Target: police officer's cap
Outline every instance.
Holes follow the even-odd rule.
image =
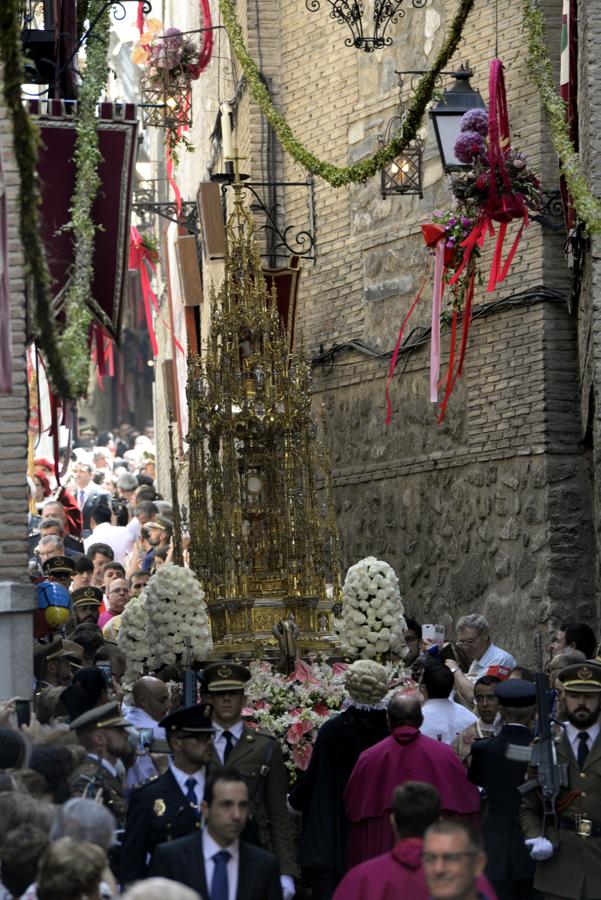
[[[103,599],[102,591],[98,588],[90,585],[79,588],[73,591],[71,595],[72,603],[73,607],[89,606],[94,605],[100,606]]]
[[[218,662],[212,663],[205,668],[203,674],[203,680],[205,686],[209,692],[220,692],[244,690],[246,684],[251,677],[251,673],[249,669],[239,664],[226,661],[228,662]]]
[[[77,665],[83,661],[84,654],[84,650],[82,646],[72,641],[62,638],[58,638],[47,644],[39,642],[34,645],[34,657],[49,660],[61,657],[67,658],[72,665]]]
[[[580,693],[589,693],[601,692],[601,666],[593,662],[586,661],[568,666],[561,670],[558,676],[558,681],[566,691]]]
[[[109,728],[122,728],[129,727],[129,723],[121,715],[119,702],[111,702],[89,710],[78,717],[69,726],[70,730],[82,733],[96,729]]]
[[[519,708],[533,706],[536,702],[536,689],[534,684],[528,681],[521,679],[509,679],[496,685],[495,692],[501,706]]]
[[[215,730],[212,724],[212,705],[202,703],[183,708],[171,713],[159,722],[159,726],[164,728],[167,734],[171,734],[175,732],[181,732],[193,734],[207,733],[211,733]]]
[[[62,556],[54,556],[47,560],[42,565],[42,572],[46,575],[72,575],[75,569],[75,564],[73,560],[68,557]]]

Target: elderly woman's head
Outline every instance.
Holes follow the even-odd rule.
[[[102,873],[107,863],[106,854],[95,844],[84,842],[78,842],[69,837],[64,837],[51,842],[40,860],[37,876],[37,900],[93,900],[99,900],[99,889]]]
[[[187,887],[164,878],[151,878],[138,883],[132,887],[123,895],[122,900],[200,900],[199,895],[193,890]]]
[[[386,668],[371,660],[363,659],[354,662],[346,671],[345,684],[350,697],[358,704],[369,706],[374,706],[382,701],[389,689],[389,678]]]
[[[54,824],[51,831],[51,836],[53,840],[64,837],[69,837],[76,841],[94,843],[106,852],[114,844],[116,823],[113,815],[106,807],[90,799],[82,798],[73,798],[58,809]]]

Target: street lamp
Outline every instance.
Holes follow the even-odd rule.
[[[429,112],[433,123],[443,168],[447,172],[466,170],[472,167],[458,160],[454,152],[455,143],[459,135],[462,117],[468,110],[477,108],[482,109],[487,108],[479,92],[472,89],[469,79],[474,74],[471,70],[462,66],[457,72],[453,73],[455,80],[454,84],[444,91],[442,100]]]
[[[382,197],[393,195],[417,195],[422,198],[422,164],[424,143],[420,137],[416,137],[391,161],[385,164],[381,170],[381,193]],[[381,146],[386,146],[394,135],[401,130],[406,116],[406,108],[403,99],[403,75],[408,74],[404,72],[397,72],[398,77],[399,97],[398,113],[389,121],[383,136],[379,136],[378,140]]]

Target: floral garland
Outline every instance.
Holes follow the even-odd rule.
[[[40,194],[37,167],[39,133],[22,102],[22,85],[25,81],[19,20],[19,3],[15,0],[4,0],[0,5],[0,55],[4,68],[4,97],[13,123],[13,142],[20,178],[19,194],[20,208],[20,235],[26,269],[33,286],[34,310],[37,345],[44,353],[47,374],[54,391],[65,397],[72,397],[71,383],[66,368],[66,362],[59,350],[56,326],[51,307],[50,274],[40,234],[39,212]]]
[[[361,560],[348,570],[342,590],[343,600],[342,614],[340,619],[335,620],[334,625],[343,652],[355,658],[371,658],[391,652],[401,655],[405,647],[404,636],[406,625],[397,575],[389,564],[371,556]]]
[[[355,182],[363,182],[377,174],[382,167],[400,154],[416,136],[428,104],[432,99],[436,86],[436,79],[456,51],[460,41],[465,23],[474,5],[475,0],[460,0],[459,8],[451,24],[447,38],[432,67],[420,80],[413,99],[399,133],[385,146],[368,159],[347,167],[339,167],[317,158],[298,141],[282,114],[275,109],[255,63],[246,48],[241,28],[237,20],[233,0],[219,0],[220,12],[233,49],[242,67],[252,96],[273,128],[281,144],[302,167],[324,179],[334,187],[339,187]]]
[[[59,348],[64,359],[68,360],[75,397],[85,396],[88,388],[90,360],[88,337],[92,315],[88,303],[92,294],[94,245],[97,228],[92,216],[92,209],[101,184],[99,169],[102,162],[97,129],[96,108],[108,81],[109,71],[108,53],[110,25],[110,7],[101,0],[91,0],[89,7],[89,18],[97,23],[86,43],[86,68],[78,103],[78,114],[76,122],[76,141],[74,157],[76,170],[75,187],[70,210],[70,221],[66,228],[73,231],[75,247],[74,262],[65,298],[65,327],[59,338]]]
[[[164,566],[149,580],[146,590],[147,596],[145,606],[148,623],[148,639],[150,663],[155,670],[164,665],[173,665],[184,657],[186,649],[185,638],[190,638],[192,659],[198,661],[205,660],[212,650],[213,645],[204,593],[192,571],[183,567],[169,564]]]
[[[544,17],[536,2],[532,0],[523,0],[523,18],[528,40],[527,62],[531,77],[538,90],[547,115],[553,145],[560,159],[560,168],[567,185],[571,197],[571,201],[579,219],[584,223],[589,234],[601,234],[601,201],[593,195],[583,172],[579,156],[573,147],[565,114],[565,105],[555,87],[551,62],[548,49],[546,27]]]

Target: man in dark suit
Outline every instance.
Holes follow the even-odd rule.
[[[74,469],[75,492],[75,498],[82,514],[82,537],[87,537],[90,533],[91,528],[90,523],[90,513],[95,502],[102,495],[107,495],[108,492],[98,485],[93,482],[94,467],[90,463],[82,462],[78,462]]]
[[[201,810],[207,827],[202,831],[157,848],[153,857],[150,874],[175,880],[194,889],[206,900],[228,900],[232,895],[238,900],[282,900],[278,862],[274,855],[239,839],[247,821],[249,810],[249,797],[247,783],[243,776],[231,769],[215,772],[207,782]]]
[[[211,756],[213,731],[210,705],[198,704],[172,713],[160,721],[159,725],[164,728],[171,750],[172,758],[166,773],[150,779],[134,790],[130,798],[122,849],[122,883],[127,884],[147,876],[147,857],[152,854],[158,844],[179,838],[201,829],[200,805],[203,798],[207,763]]]
[[[249,790],[250,810],[249,826],[243,838],[275,854],[282,872],[281,881],[284,900],[291,900],[295,893],[294,877],[297,871],[291,819],[286,802],[288,781],[279,741],[272,735],[260,729],[251,729],[242,721],[241,714],[244,704],[244,688],[252,673],[246,667],[229,661],[214,662],[204,668],[203,678],[213,709],[213,724],[215,731],[213,749],[213,761],[227,769],[231,767],[246,778]]]
[[[533,889],[535,865],[524,844],[519,821],[521,797],[517,789],[525,780],[527,764],[506,758],[508,745],[529,746],[534,737],[530,729],[535,714],[536,690],[532,683],[517,678],[496,684],[495,690],[503,725],[497,736],[474,742],[472,749],[472,757],[468,776],[471,781],[484,789],[487,803],[482,830],[487,858],[486,874],[494,886],[500,900],[533,900],[541,895]]]

